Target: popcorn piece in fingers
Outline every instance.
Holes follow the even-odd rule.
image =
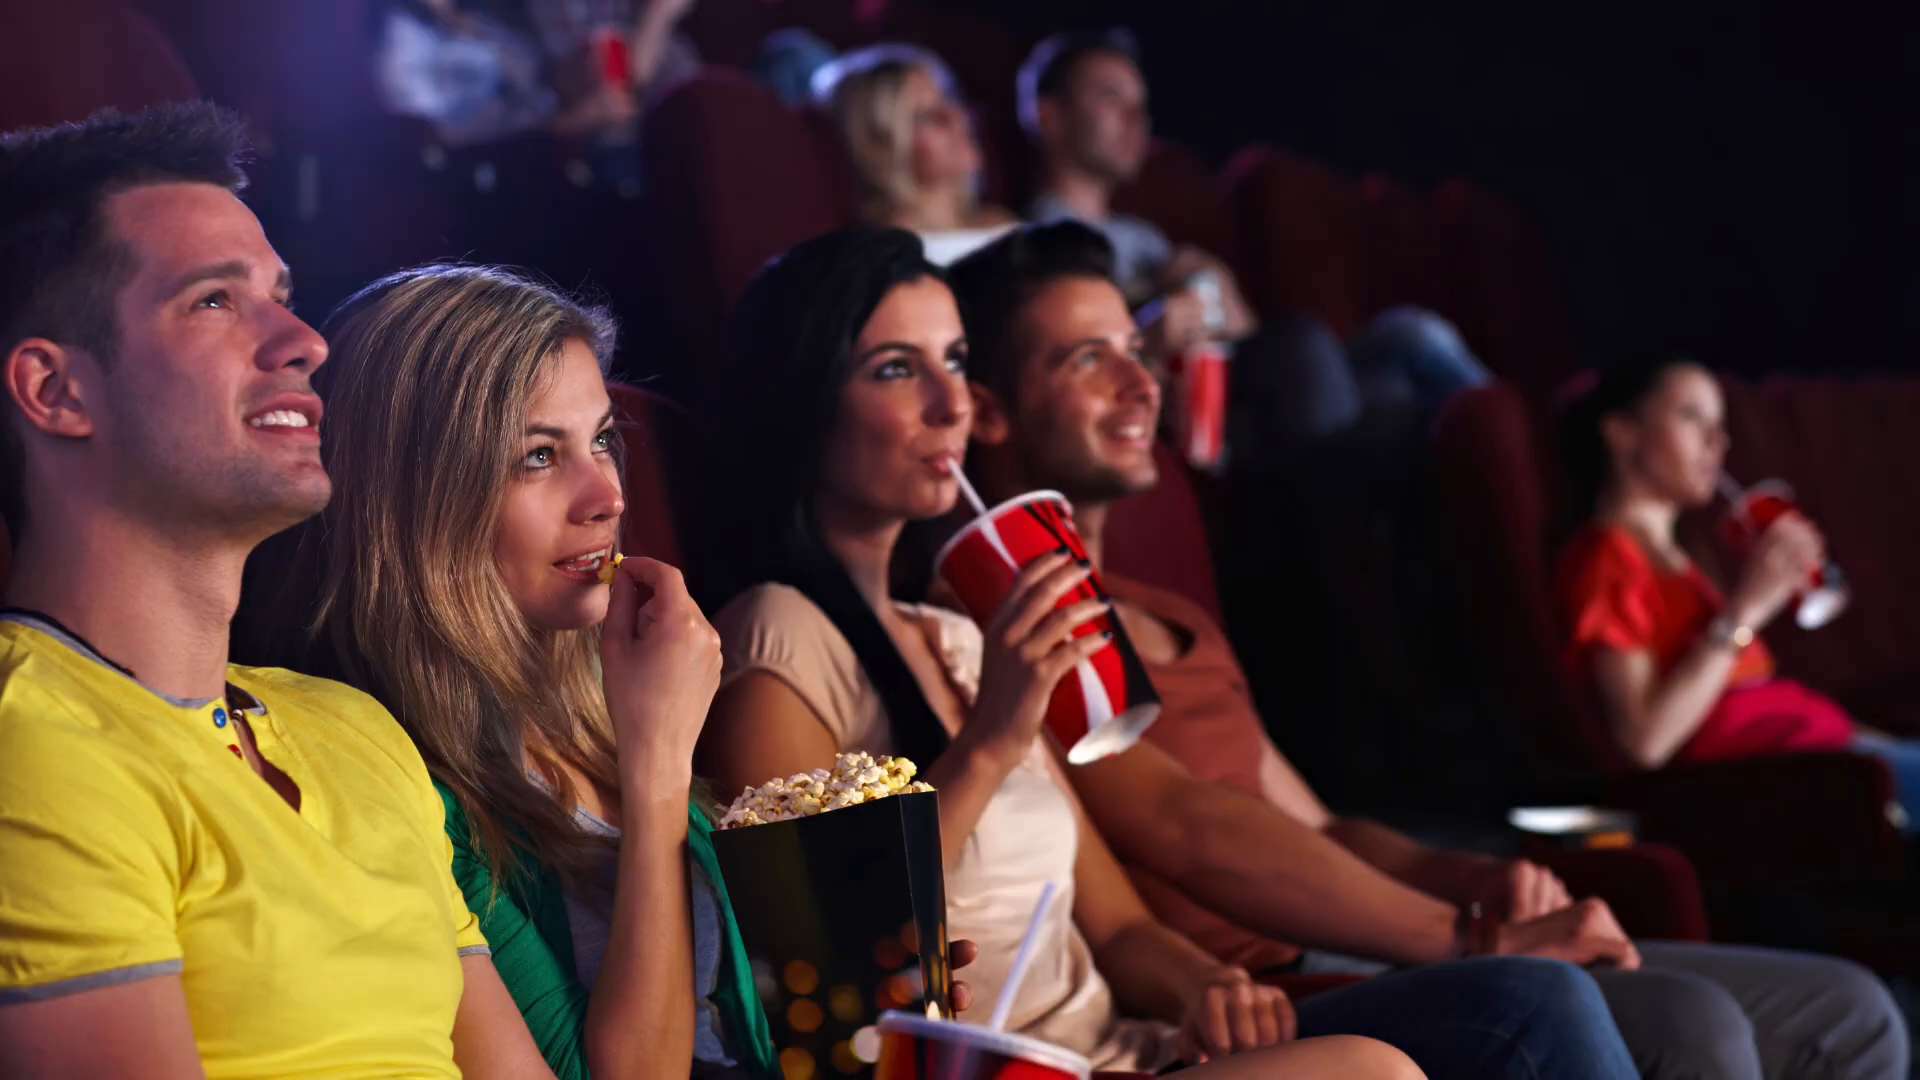
[[[625,555],[616,553],[603,563],[598,572],[598,578],[601,584],[611,585],[618,567],[624,561]]]

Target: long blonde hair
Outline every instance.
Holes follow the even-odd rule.
[[[582,833],[573,822],[563,764],[607,789],[617,790],[614,743],[597,671],[598,630],[548,631],[530,625],[511,598],[491,556],[501,507],[514,478],[528,408],[566,342],[578,339],[593,350],[605,371],[614,344],[612,317],[503,269],[436,264],[387,277],[352,297],[328,322],[332,356],[314,380],[326,403],[324,459],[337,491],[328,510],[299,536],[288,582],[308,581],[313,605],[301,631],[328,671],[374,695],[393,712],[416,742],[432,774],[455,794],[499,885],[526,854],[555,869],[569,885],[591,887],[605,841]]]
[[[812,84],[814,103],[832,122],[851,161],[858,192],[859,211],[865,221],[883,222],[893,210],[915,204],[921,192],[912,171],[913,119],[902,94],[906,82],[914,70],[926,71],[950,97],[956,84],[939,56],[915,46],[891,44],[869,47],[838,58],[815,73]]]

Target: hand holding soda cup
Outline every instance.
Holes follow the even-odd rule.
[[[1722,487],[1731,504],[1725,523],[1728,544],[1745,563],[1730,603],[1754,630],[1763,626],[1790,603],[1795,603],[1795,623],[1805,629],[1817,629],[1843,613],[1850,600],[1850,591],[1838,566],[1827,557],[1824,538],[1795,502],[1790,487],[1778,481],[1764,481],[1743,491],[1723,476]]]
[[[1091,571],[1063,553],[1054,553],[1035,560],[1021,571],[984,630],[985,646],[981,683],[968,729],[987,738],[1003,738],[1018,761],[1038,734],[1056,687],[1076,666],[1104,648],[1111,634],[1096,633],[1076,637],[1075,630],[1108,612],[1109,606],[1102,598],[1070,599],[1070,595],[1082,591]]]
[[[1130,748],[1160,713],[1160,702],[1123,628],[1110,609],[1110,600],[1072,522],[1070,505],[1059,492],[1037,491],[1011,499],[988,511],[956,466],[953,475],[978,516],[943,546],[935,560],[935,573],[946,582],[975,621],[987,627],[989,654],[980,692],[982,704],[991,696],[1016,710],[1043,681],[1051,688],[1043,720],[1074,764],[1084,764]],[[1063,646],[1053,635],[1072,635]],[[997,662],[1011,650],[1020,655]]]

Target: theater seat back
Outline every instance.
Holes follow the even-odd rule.
[[[0,5],[0,131],[79,121],[109,105],[127,112],[163,102],[192,100],[199,95],[194,80],[171,42],[153,22],[121,0],[64,0],[58,3],[17,2]]]
[[[1177,593],[1202,606],[1218,622],[1222,617],[1213,559],[1202,502],[1185,463],[1164,444],[1156,443],[1155,454],[1161,479],[1152,491],[1119,500],[1111,508],[1105,542],[1104,565],[1116,573]]]
[[[1882,376],[1853,378],[1777,377],[1758,383],[1724,378],[1731,440],[1728,470],[1743,483],[1778,477],[1792,485],[1803,508],[1822,530],[1853,591],[1852,605],[1839,619],[1816,631],[1802,630],[1783,617],[1766,630],[1783,672],[1836,697],[1866,723],[1920,734],[1910,706],[1920,687],[1920,542],[1920,513],[1897,479],[1899,464],[1920,457],[1920,379]]]
[[[1564,637],[1552,591],[1548,499],[1526,402],[1513,386],[1497,382],[1456,395],[1437,419],[1433,438],[1434,491],[1443,557],[1453,569],[1461,599],[1466,656],[1481,665],[1480,679],[1498,694],[1503,713],[1518,725],[1508,735],[1535,767],[1533,779],[1543,788],[1590,787],[1601,773],[1624,773],[1630,766],[1564,668],[1557,643]]]
[[[659,371],[677,397],[699,385],[698,370],[718,355],[725,342],[725,317],[752,277],[772,258],[802,241],[850,221],[846,194],[825,154],[828,146],[797,112],[739,72],[708,68],[668,94],[650,118],[643,148],[645,256],[650,262],[663,325],[675,338],[661,359],[674,365]]]
[[[1202,159],[1181,145],[1157,139],[1138,178],[1114,194],[1114,210],[1144,218],[1159,227],[1175,245],[1193,245],[1228,263],[1239,273],[1243,263],[1241,238],[1222,182]]]
[[[622,523],[621,549],[625,554],[649,557],[679,567],[682,562],[682,549],[670,482],[671,454],[684,443],[678,442],[686,417],[684,410],[664,397],[635,386],[615,384],[609,388],[622,434],[625,453],[623,491],[626,508]]]
[[[1343,178],[1323,166],[1270,147],[1253,146],[1236,156],[1225,171],[1228,196],[1238,231],[1246,238],[1242,286],[1250,302],[1263,318],[1271,320],[1296,315],[1310,315],[1326,323],[1342,339],[1354,334],[1367,314],[1358,292],[1347,230],[1354,198]]]

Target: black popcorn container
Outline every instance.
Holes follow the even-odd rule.
[[[889,1009],[952,1017],[944,877],[936,793],[911,791],[794,820],[715,831],[712,840],[773,1036],[789,1076],[813,1066],[813,1076],[865,1074],[871,1067],[854,1056],[853,1037]]]

